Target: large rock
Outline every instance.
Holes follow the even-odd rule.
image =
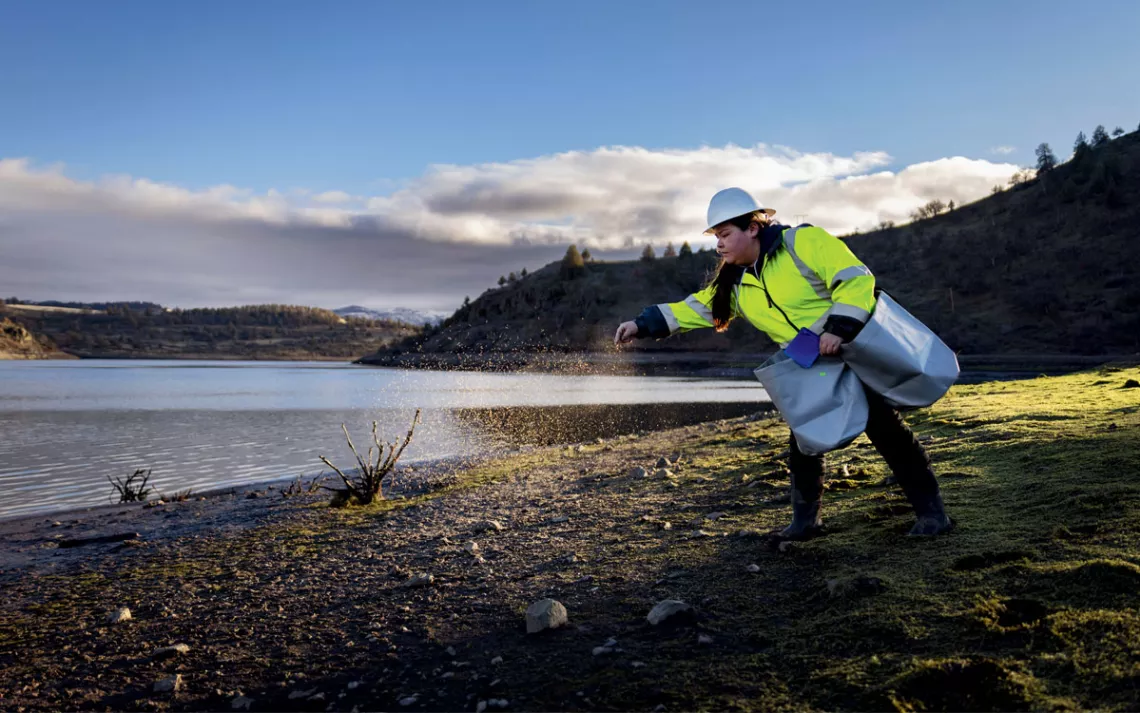
[[[692,619],[696,613],[690,605],[682,601],[669,599],[660,602],[647,614],[647,619],[650,624],[656,626],[668,622],[673,623]]]
[[[527,633],[536,633],[546,629],[557,628],[567,623],[568,619],[567,611],[563,604],[553,599],[543,599],[529,606],[525,613]]]
[[[174,676],[159,680],[154,683],[153,689],[155,693],[168,692],[177,692],[182,688],[183,680],[181,674],[175,674]]]

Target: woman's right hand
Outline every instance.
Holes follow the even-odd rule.
[[[639,329],[634,321],[627,321],[620,324],[616,331],[614,341],[615,345],[619,345],[630,342],[637,336]]]

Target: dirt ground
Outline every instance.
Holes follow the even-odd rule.
[[[487,462],[407,474],[402,498],[369,508],[329,509],[323,496],[282,497],[280,488],[146,507],[138,506],[7,525],[0,532],[0,708],[8,710],[993,710],[1133,710],[1140,707],[1140,527],[1137,523],[1140,391],[1121,388],[1137,369],[966,387],[910,419],[931,450],[957,530],[935,540],[904,536],[913,519],[904,499],[885,480],[887,469],[864,439],[830,457],[825,537],[779,549],[766,535],[787,521],[786,428],[769,416],[747,417],[566,447],[540,448]],[[546,597],[564,604],[569,621],[557,629],[527,634],[524,611]],[[687,614],[653,626],[646,614],[667,598],[691,605]],[[60,548],[60,539],[135,532],[138,540]],[[179,675],[177,691],[155,692],[156,682]],[[132,619],[111,625],[108,614],[128,606]],[[662,456],[676,462],[657,472]]]

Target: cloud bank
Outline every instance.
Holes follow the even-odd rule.
[[[351,302],[371,306],[446,309],[492,285],[503,272],[535,267],[558,257],[571,241],[603,255],[628,256],[645,243],[699,242],[709,196],[730,184],[745,187],[786,221],[807,220],[839,234],[871,227],[884,220],[905,221],[912,210],[934,198],[963,204],[984,196],[1018,170],[1017,165],[956,157],[914,164],[897,171],[886,170],[892,159],[884,152],[861,152],[847,157],[762,145],[688,149],[605,148],[472,166],[438,165],[388,195],[361,196],[338,190],[316,193],[294,188],[259,193],[224,184],[199,191],[128,176],[108,176],[92,182],[73,179],[62,166],[40,167],[25,159],[0,159],[0,293],[34,299],[146,299],[185,306],[280,302],[337,307]]]

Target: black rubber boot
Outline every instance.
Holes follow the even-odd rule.
[[[915,509],[916,517],[916,522],[908,534],[910,536],[934,536],[950,531],[954,526],[953,521],[946,515],[944,505],[940,493],[935,492],[933,495],[908,497]]]
[[[786,540],[804,540],[819,534],[822,530],[822,521],[820,516],[821,500],[818,496],[809,501],[796,486],[796,477],[792,475],[792,506],[793,516],[792,523],[787,527],[778,533],[778,538]]]

